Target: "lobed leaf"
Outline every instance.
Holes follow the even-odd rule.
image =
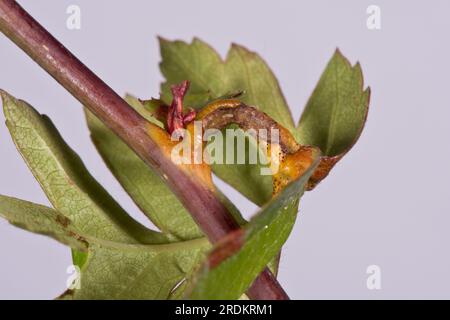
[[[370,93],[370,89],[363,90],[363,77],[361,67],[359,63],[352,67],[348,60],[337,50],[328,64],[309,100],[301,117],[297,130],[300,143],[306,145],[311,145],[319,147],[322,151],[324,155],[330,157],[345,153],[355,143],[361,132],[367,116]]]
[[[0,216],[7,220],[12,224],[23,229],[36,233],[48,236],[53,238],[60,242],[80,251],[87,251],[87,244],[81,235],[77,234],[77,230],[73,229],[70,220],[55,210],[47,207],[11,197],[0,195]]]
[[[187,105],[190,100],[194,107],[200,107],[212,99],[236,92],[244,91],[245,93],[242,97],[242,101],[247,104],[256,106],[286,128],[293,130],[294,126],[290,112],[275,76],[263,59],[257,54],[237,44],[232,45],[225,60],[221,59],[217,52],[205,43],[195,37],[190,44],[180,41],[170,41],[160,38],[160,44],[162,60],[160,67],[162,73],[166,80],[161,87],[163,100],[169,102],[171,97],[169,89],[171,85],[187,80],[191,81],[191,86],[186,98]],[[201,96],[202,93],[209,96]]]
[[[176,243],[152,245],[137,245],[102,242],[90,244],[88,258],[85,265],[81,270],[80,289],[67,292],[63,298],[68,299],[168,299],[175,288],[195,267],[203,256],[210,245],[205,238]]]
[[[353,67],[338,49],[328,64],[310,98],[301,117],[297,130],[297,140],[304,145],[310,145],[318,147],[322,150],[324,157],[313,177],[309,188],[312,188],[325,177],[335,164],[348,152],[358,139],[364,126],[367,116],[370,97],[370,88],[364,89],[363,76],[359,62]]]
[[[294,124],[289,110],[278,83],[275,77],[270,69],[260,56],[239,45],[233,44],[228,53],[225,61],[207,44],[196,38],[190,44],[180,41],[170,41],[160,38],[160,42],[162,61],[160,65],[161,70],[166,80],[161,87],[163,100],[170,101],[170,86],[188,79],[191,83],[190,91],[186,97],[186,104],[197,108],[202,106],[212,99],[234,92],[244,91],[245,93],[241,98],[244,103],[255,106],[267,114],[280,124],[290,130],[294,132]],[[212,166],[214,173],[256,204],[261,205],[270,199],[271,193],[267,189],[271,182],[271,177],[259,175],[259,165],[226,164],[228,165]]]
[[[79,264],[81,268],[80,287],[75,290],[70,290],[64,294],[64,299],[168,299],[177,284],[190,274],[203,256],[209,245],[205,238],[177,243],[148,245],[128,244],[103,240],[82,234],[78,229],[74,228],[72,222],[66,217],[55,210],[44,206],[5,196],[0,196],[0,215],[14,225],[32,232],[49,236],[58,241],[82,252],[88,251],[87,260]]]
[[[64,141],[49,119],[41,115],[24,101],[17,100],[2,90],[3,106],[7,125],[14,143],[55,209],[72,221],[73,225],[83,233],[97,238],[128,243],[164,241],[165,237],[159,233],[149,230],[130,217],[120,206],[90,174],[78,156]]]

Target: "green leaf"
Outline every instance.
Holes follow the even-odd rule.
[[[301,144],[316,146],[322,150],[324,156],[331,157],[343,155],[352,147],[359,137],[364,126],[367,115],[370,96],[370,88],[364,89],[362,70],[359,63],[352,67],[348,60],[337,50],[327,66],[305,108],[297,129],[297,138]]]
[[[64,141],[49,119],[41,115],[24,101],[18,100],[1,90],[6,123],[16,146],[55,209],[72,221],[73,225],[83,233],[97,238],[128,243],[152,243],[165,240],[164,236],[148,229],[131,218],[94,178],[89,173],[79,157]]]
[[[81,268],[86,262],[88,257],[88,256],[87,252],[83,252],[72,248],[71,252],[72,254],[72,258],[73,264]]]
[[[92,140],[108,167],[134,201],[147,217],[162,231],[166,234],[175,236],[180,239],[191,239],[200,237],[203,235],[187,211],[178,199],[155,172],[154,172],[121,140],[108,128],[90,112],[86,110],[86,117]]]
[[[215,50],[200,40],[196,38],[190,44],[180,41],[170,41],[160,38],[160,44],[162,60],[160,68],[166,80],[161,87],[164,101],[171,102],[170,86],[188,79],[191,83],[190,89],[186,97],[187,101],[193,101],[193,107],[198,107],[210,100],[234,92],[244,91],[246,93],[241,97],[244,103],[255,106],[270,116],[276,121],[290,130],[294,129],[293,121],[288,107],[275,76],[263,59],[257,54],[237,44],[232,45],[224,62]],[[206,93],[210,95],[194,99],[188,98]]]
[[[311,175],[317,166],[319,161],[318,151],[314,156],[314,162],[302,176],[288,185],[272,200],[262,208],[260,212],[244,227],[243,231],[233,233],[217,244],[208,257],[207,262],[198,274],[190,298],[195,299],[238,299],[252,283],[257,276],[278,253],[290,234],[297,215],[298,201]]]
[[[97,243],[93,242],[89,246],[89,253],[87,262],[81,270],[80,288],[69,293],[63,298],[80,299],[168,299],[175,288],[193,269],[203,257],[205,252],[209,247],[208,241],[203,238],[176,243],[152,245],[137,245],[102,242]]]
[[[148,121],[162,128],[164,128],[164,124],[155,117],[154,115],[157,110],[156,106],[151,104],[155,101],[151,100],[145,101],[147,108],[142,101],[135,97],[129,94],[128,93],[125,97],[125,101],[132,107],[142,116]],[[151,109],[148,107],[152,107]]]
[[[44,206],[5,196],[0,196],[0,215],[16,226],[33,232],[49,236],[70,247],[79,250],[74,260],[81,266],[80,287],[66,292],[62,298],[67,299],[168,299],[171,295],[173,290],[187,275],[191,274],[209,247],[208,241],[204,238],[181,242],[162,244],[127,244],[105,240],[82,234],[72,223],[69,219],[55,210]],[[88,251],[88,255],[79,255],[79,251]],[[77,261],[80,257],[83,261]],[[177,291],[182,294],[181,290]]]
[[[81,270],[80,287],[65,294],[64,299],[168,299],[176,285],[191,273],[209,247],[208,241],[204,238],[189,241],[166,244],[145,245],[129,244],[107,241],[82,234],[72,223],[69,219],[55,210],[44,206],[5,196],[0,196],[0,215],[14,225],[32,232],[49,236],[60,242],[80,251],[89,251],[88,255],[78,255],[74,257],[88,260],[78,261]]]
[[[238,45],[233,44],[224,62],[212,48],[198,39],[194,39],[190,44],[180,41],[168,41],[160,38],[162,60],[160,67],[166,81],[161,87],[163,100],[167,102],[171,100],[169,86],[187,79],[192,83],[185,101],[187,106],[201,107],[212,99],[234,92],[244,91],[245,93],[241,98],[244,103],[256,106],[286,128],[293,132],[294,126],[291,115],[274,74],[260,56]],[[259,170],[259,166],[248,167],[244,165],[223,165],[213,167],[214,172],[222,179],[234,187],[256,204],[261,205],[269,200],[271,193],[267,191],[267,187],[271,182],[271,177],[254,174]]]
[[[21,228],[26,229],[32,232],[48,236],[53,238],[60,242],[78,250],[83,251],[87,251],[87,243],[83,240],[81,236],[76,234],[76,230],[72,228],[70,220],[55,210],[47,207],[11,197],[0,195],[0,216],[4,218],[14,225]]]
[[[67,217],[85,234],[104,239],[130,243],[149,243],[166,241],[166,237],[150,230],[139,224],[124,211],[89,173],[79,157],[63,140],[56,129],[48,118],[39,114],[27,103],[16,99],[2,91],[3,106],[8,128],[17,148],[54,207],[60,212]],[[84,253],[72,250],[74,263],[80,266],[87,258]]]
[[[249,157],[250,154],[259,154],[258,145],[256,140],[248,135],[242,130],[232,125],[222,131],[223,137],[223,158],[221,164],[212,163],[211,167],[214,173],[230,185],[241,192],[242,194],[255,203],[260,206],[267,202],[271,198],[273,190],[273,183],[272,176],[268,175],[261,175],[261,169],[268,166],[260,162],[256,164],[250,164]],[[245,145],[245,153],[244,164],[238,164],[236,160],[234,164],[226,164],[227,147],[227,143],[230,143],[224,130],[233,130],[236,137],[234,145],[234,152],[235,158],[238,153],[239,140],[244,141]]]

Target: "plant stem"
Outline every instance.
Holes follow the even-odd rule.
[[[90,110],[112,130],[154,170],[161,176],[167,177],[166,181],[170,188],[178,197],[202,230],[213,243],[239,227],[226,208],[217,198],[213,192],[188,176],[173,163],[166,158],[156,143],[147,134],[147,122],[105,83],[83,64],[19,5],[14,0],[0,0],[0,30],[45,70],[77,99]],[[269,270],[265,269],[254,282],[247,292],[248,296],[252,299],[288,299],[287,295]]]

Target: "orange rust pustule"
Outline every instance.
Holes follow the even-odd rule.
[[[318,150],[317,148],[308,146],[300,146],[298,150],[294,153],[290,154],[284,154],[282,158],[277,172],[274,172],[273,179],[273,193],[276,194],[280,192],[286,185],[298,178],[311,166],[315,158],[315,154],[317,154]]]
[[[193,159],[193,152],[191,155],[191,160],[190,164],[179,164],[178,166],[187,173],[196,178],[200,181],[211,190],[215,190],[212,180],[211,168],[207,163],[203,161],[199,164],[196,164]],[[170,135],[163,129],[153,124],[149,124],[147,132],[151,137],[158,145],[168,159],[171,160],[172,152],[173,148],[178,145],[181,141],[172,141]],[[193,133],[193,127],[192,123],[187,126],[186,130],[189,131],[191,140],[191,147],[194,143],[194,139],[196,138]],[[201,152],[203,155],[203,145]]]
[[[221,263],[228,258],[232,256],[239,251],[242,247],[244,243],[245,232],[244,229],[237,229],[226,236],[216,244],[214,249],[208,256],[207,260],[207,264],[210,269],[217,267]]]

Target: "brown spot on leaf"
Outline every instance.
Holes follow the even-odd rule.
[[[208,257],[207,260],[208,267],[211,269],[217,267],[221,263],[230,257],[235,254],[240,250],[244,243],[244,237],[245,233],[243,229],[239,229],[230,233],[217,243],[215,247]]]
[[[316,169],[309,180],[306,189],[309,191],[313,189],[325,178],[326,178],[329,173],[336,163],[341,159],[343,155],[337,155],[339,156],[329,157],[321,157],[318,167]]]
[[[59,213],[56,217],[56,222],[65,228],[67,228],[71,222],[68,218],[60,214]]]
[[[86,238],[85,238],[77,233],[74,232],[69,230],[68,232],[67,232],[69,236],[84,244],[84,245],[87,249],[89,247],[89,243]]]

